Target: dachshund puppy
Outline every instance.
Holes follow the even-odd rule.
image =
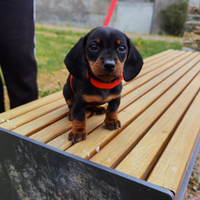
[[[141,56],[134,46],[129,38],[123,33],[111,27],[97,27],[89,32],[86,36],[81,38],[75,45],[67,55],[64,61],[65,64],[70,73],[63,90],[63,94],[70,110],[68,119],[73,120],[72,125],[72,130],[68,137],[74,144],[80,141],[86,139],[86,122],[85,109],[91,106],[96,114],[101,114],[106,113],[105,124],[106,128],[112,130],[120,127],[120,122],[117,117],[118,109],[120,103],[122,86],[121,80],[129,81],[138,75],[143,65],[143,61]],[[98,105],[109,103],[106,110]]]

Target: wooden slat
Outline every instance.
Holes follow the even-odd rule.
[[[190,107],[174,134],[171,140],[155,167],[153,171],[147,181],[171,190],[176,193],[179,187],[185,171],[191,156],[195,143],[200,132],[200,114],[199,107],[200,97],[200,93],[199,93]]]
[[[47,142],[55,137],[55,135],[57,136],[64,131],[68,130],[72,127],[71,123],[72,125],[71,121],[68,120],[68,117],[64,117],[64,118],[45,128],[30,136],[30,138],[31,138],[38,141],[45,143],[47,143]]]
[[[153,166],[157,160],[159,156],[177,125],[190,104],[199,90],[200,86],[200,74],[199,74],[184,91],[178,98],[154,125],[142,139],[116,168],[116,170],[120,171],[135,177],[142,179],[146,179]],[[160,103],[159,98],[157,104],[151,106],[149,110],[142,115],[134,122],[135,126],[131,124],[133,132],[131,133],[137,132],[136,136],[146,129],[147,131],[148,127],[146,124],[153,122],[157,118],[159,113],[164,105],[162,101]],[[169,97],[167,99],[166,95],[162,95],[162,99],[168,101]],[[124,137],[130,137],[125,133],[123,137],[118,137],[118,140]],[[125,152],[118,149],[120,153]],[[121,145],[125,145],[125,143],[121,143]],[[200,70],[200,65],[198,66],[199,70]],[[106,153],[102,151],[101,154]],[[143,125],[145,127],[139,127]],[[149,116],[144,116],[146,114]],[[131,136],[130,140],[133,138]],[[167,104],[167,102],[164,103]]]
[[[157,54],[144,59],[143,61],[144,63],[145,64],[153,60],[155,60],[161,57],[163,57],[163,56],[168,54],[174,51],[173,49],[168,49],[170,50],[167,50],[163,52]]]
[[[152,70],[148,73],[146,73],[142,76],[139,76],[133,80],[129,82],[125,82],[123,79],[123,86],[122,95],[125,95],[131,91],[132,91],[137,88],[149,81],[151,79],[162,73],[164,71],[168,69],[173,66],[173,65],[177,63],[191,54],[193,53],[191,52],[184,52],[179,56],[178,56],[173,60],[165,64],[161,67],[156,70]],[[142,70],[143,72],[143,69]]]
[[[68,137],[71,130],[70,130],[66,132],[65,132],[61,135],[53,140],[47,143],[47,145],[49,145],[53,147],[57,148],[64,151],[65,150],[71,146],[72,146],[72,142],[68,140]],[[95,115],[93,116],[87,120],[86,127],[87,134],[89,134],[93,131],[100,126],[105,118],[105,116],[103,115]]]
[[[25,115],[19,115],[21,116],[12,119],[8,122],[7,122],[0,124],[0,127],[10,130],[12,130],[19,127],[20,126],[37,118],[58,108],[66,104],[65,100],[63,98],[59,100],[58,100],[43,106],[29,112],[24,114]]]
[[[5,122],[3,121],[9,120],[16,117],[28,112],[29,112],[38,108],[60,99],[63,98],[62,91],[61,91],[59,92],[58,92],[48,96],[42,98],[31,102],[26,104],[10,110],[0,114],[0,123]]]
[[[168,66],[168,67],[171,66],[177,62],[181,60],[183,60],[175,66],[167,72],[167,71],[162,75],[159,76],[161,77],[156,77],[156,81],[153,80],[149,82],[146,85],[142,86],[135,91],[126,96],[129,98],[123,97],[122,99],[119,110],[121,111],[124,108],[144,94],[160,82],[162,81],[171,74],[175,72],[177,70],[183,65],[196,56],[197,55],[189,52],[188,52],[182,56],[177,60],[171,61]],[[60,136],[55,140],[49,143],[51,146],[64,150],[70,146],[71,146],[71,143],[64,140],[67,138],[69,133],[68,132]],[[97,124],[98,127],[104,121],[105,117],[106,116],[102,115],[97,118],[92,117],[87,121],[87,125],[91,123],[93,125],[93,129],[95,129]],[[137,86],[137,82],[140,81],[139,79],[135,81]],[[122,96],[124,96],[124,94],[122,91]],[[125,88],[129,85],[127,85],[123,88]],[[65,141],[65,143],[66,144],[63,144],[64,142]]]
[[[120,110],[124,109],[127,105],[130,105],[134,101],[138,99],[142,96],[148,92],[153,88],[159,84],[164,80],[169,77],[168,81],[170,85],[170,81],[171,83],[170,76],[173,75],[178,70],[186,64],[196,56],[197,56],[197,53],[192,53],[191,55],[188,51],[188,54],[185,54],[179,58],[181,58],[181,61],[177,62],[177,60],[174,60],[169,63],[168,64],[173,66],[173,67],[165,71],[145,84],[136,89],[134,92],[127,94],[123,99],[122,97],[121,103],[119,107],[119,111]],[[124,101],[128,102],[125,104],[122,102]],[[174,67],[173,64],[174,64],[175,64]],[[163,89],[161,88],[160,88],[161,90]],[[131,82],[130,84],[132,84]],[[187,56],[188,55],[190,56]],[[123,95],[123,92],[122,93]]]
[[[150,65],[146,67],[146,65],[144,64],[141,71],[137,77],[134,77],[136,78],[132,81],[134,81],[139,78],[149,73],[154,70],[156,70],[160,67],[161,67],[165,64],[166,64],[171,61],[186,53],[185,51],[174,51],[174,52],[170,54],[170,56],[168,55],[163,58],[159,61],[155,63],[153,63]],[[124,81],[123,80],[123,85],[125,85],[128,83]]]
[[[22,135],[27,136],[31,135],[32,134],[38,130],[39,130],[44,127],[45,127],[50,124],[51,124],[56,121],[67,115],[67,114],[69,110],[67,105],[65,105],[47,114],[45,114],[42,116],[23,125],[18,128],[14,129],[13,131]]]
[[[184,63],[186,63],[196,55],[191,55],[192,53],[193,52],[188,52],[165,64],[161,67],[156,70],[151,71],[151,72],[146,74],[143,76],[128,83],[127,85],[123,86],[122,95],[122,96],[127,94],[131,91],[135,89],[136,89],[142,85],[146,83],[155,77],[157,77],[157,80],[155,81],[159,82],[158,80],[161,78],[165,79],[164,78],[165,75],[166,77],[173,73],[181,67],[183,66],[183,61],[184,58]],[[159,75],[168,69],[172,67],[173,66],[173,68],[169,70],[164,74],[160,75],[162,76],[157,76]],[[180,64],[175,67],[174,66],[176,64],[181,61],[182,61]],[[148,83],[150,87],[150,85],[152,83]],[[191,56],[189,56],[190,54]]]
[[[167,55],[166,58],[161,59],[160,61],[156,62],[155,63],[150,65],[148,62],[149,67],[145,67],[147,65],[144,65],[144,69],[143,67],[141,71],[139,74],[136,78],[136,79],[146,74],[147,73],[148,73],[153,70],[155,70],[160,67],[161,67],[165,64],[171,61],[179,56],[180,56],[186,52],[183,51],[174,51],[172,55],[170,56]]]
[[[30,138],[34,139],[41,142],[46,143],[58,136],[62,133],[66,131],[71,129],[72,127],[72,122],[68,120],[68,117],[63,117],[65,118],[61,119],[58,121],[39,131],[31,135]],[[37,126],[40,128],[46,126],[47,123],[49,123],[48,120],[45,119],[44,120],[43,117],[39,118],[40,119],[38,120],[43,122]],[[90,112],[86,112],[86,116],[89,117],[91,116],[91,114]],[[52,113],[46,114],[50,116],[48,117],[54,116],[54,115],[53,111]],[[33,129],[34,127],[35,129],[34,124],[37,124],[37,120],[33,121]],[[68,111],[68,107],[65,106],[65,108],[61,110],[65,111],[63,110],[65,109],[66,111],[64,112]],[[54,118],[56,117],[52,117],[52,121]],[[19,133],[22,131],[18,131]],[[47,116],[46,118],[48,119]],[[28,125],[27,128],[28,130]],[[55,119],[54,121],[56,121]]]
[[[118,116],[119,120],[121,121],[122,129],[124,128],[139,115],[155,101],[171,86],[181,77],[191,69],[197,61],[197,59],[194,59],[184,66],[184,67],[177,71],[172,75],[153,89],[148,93],[143,96],[128,107],[119,113]],[[119,133],[120,129],[112,131],[106,129],[102,126],[96,130],[91,134],[88,136],[86,141],[77,143],[66,151],[84,158],[88,159],[88,153],[91,157],[92,156],[96,153],[96,149],[98,146],[101,148],[104,146],[113,138]],[[196,52],[195,55],[199,55]]]
[[[174,52],[176,55],[177,52],[181,53],[179,52],[185,52],[183,51],[175,50],[173,51],[168,54],[166,54],[162,56],[157,58],[157,59],[149,61],[151,62],[145,63],[144,61],[143,68],[144,69],[148,67],[152,67],[150,66],[157,64],[159,62],[164,60],[165,59],[173,58],[171,59],[176,58],[174,56]]]

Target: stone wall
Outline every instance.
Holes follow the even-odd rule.
[[[188,13],[187,20],[185,24],[185,30],[183,38],[183,49],[186,50],[200,51],[200,1],[198,0],[190,0],[188,9]]]
[[[110,6],[111,0],[36,0],[36,22],[40,22],[50,24],[66,25],[69,24],[72,26],[93,28],[97,26],[102,26],[106,17],[107,12]],[[153,3],[148,1],[147,3],[143,2],[137,3],[131,0],[132,1],[118,1],[115,8],[112,16],[109,25],[122,31],[141,33],[149,34],[151,29],[153,12]]]

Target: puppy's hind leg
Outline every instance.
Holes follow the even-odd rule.
[[[96,115],[99,115],[104,114],[106,109],[104,108],[106,107],[101,106],[97,106],[99,105],[95,106],[87,107],[87,111],[88,110],[91,112],[93,113],[91,114],[96,113]]]
[[[69,109],[68,118],[71,122],[73,120],[72,113],[73,100],[72,99],[68,99],[70,100],[67,100],[67,104]]]
[[[72,115],[72,110],[74,95],[70,88],[68,83],[67,82],[64,86],[63,91],[63,96],[64,96],[69,109],[68,119],[71,121],[73,120]]]

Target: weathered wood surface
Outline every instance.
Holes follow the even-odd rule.
[[[177,194],[180,185],[200,130],[200,53],[170,50],[158,54],[144,60],[144,65],[142,70],[138,77],[129,83],[123,82],[122,98],[118,116],[121,122],[121,128],[113,131],[105,129],[103,122],[106,115],[92,115],[87,110],[87,129],[88,135],[86,140],[73,145],[68,139],[68,135],[71,130],[72,124],[67,118],[68,108],[62,96],[62,92],[57,93],[4,113],[0,114],[0,127],[2,127],[59,149],[73,154],[99,164],[109,167],[168,189]]]

